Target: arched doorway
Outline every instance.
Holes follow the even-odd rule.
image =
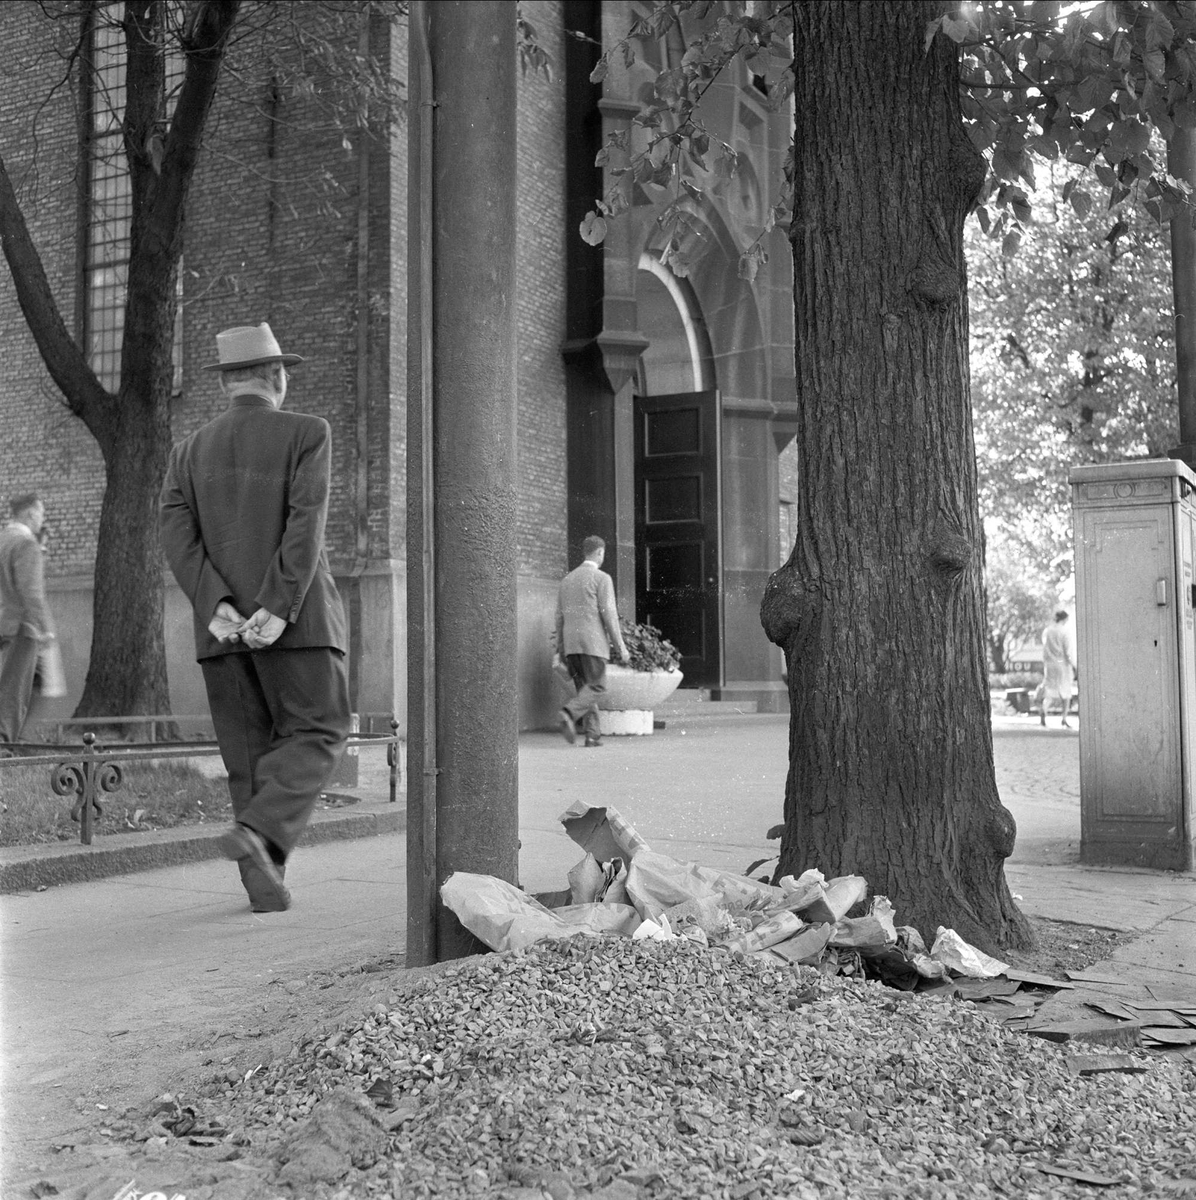
[[[686,687],[719,687],[723,677],[723,593],[721,575],[721,415],[710,339],[692,288],[651,253],[643,253],[638,264],[636,297],[640,331],[649,342],[640,359],[635,400],[635,504],[636,606],[640,619],[657,627],[680,649]]]

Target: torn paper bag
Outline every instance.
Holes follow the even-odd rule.
[[[550,910],[512,884],[492,876],[455,871],[441,887],[441,899],[467,929],[493,950],[499,951],[523,948],[543,938],[567,937],[577,933],[595,934],[610,933],[630,936],[641,923],[640,915],[630,905],[592,904],[571,906]]]

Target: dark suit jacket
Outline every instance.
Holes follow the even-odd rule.
[[[346,623],[342,604],[330,571],[324,543],[330,477],[331,439],[329,424],[320,417],[274,409],[269,399],[254,395],[235,396],[228,409],[173,448],[161,497],[160,518],[164,550],[174,575],[193,605],[197,660],[244,650],[240,643],[222,644],[207,629],[218,603],[227,598],[245,618],[261,607],[289,622],[274,648],[330,647],[347,651]]]

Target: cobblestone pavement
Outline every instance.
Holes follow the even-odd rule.
[[[1013,814],[1018,826],[1018,836],[1011,862],[1033,862],[1048,865],[1078,862],[1080,838],[1080,804],[1078,716],[1070,716],[1071,729],[1062,729],[1057,714],[1048,718],[1048,727],[1042,727],[1037,716],[996,714],[993,718],[993,741],[997,786],[1003,803]]]

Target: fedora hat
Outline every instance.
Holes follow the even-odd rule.
[[[218,332],[216,337],[219,362],[204,366],[203,371],[222,371],[272,362],[279,362],[289,365],[305,361],[300,355],[282,353],[278,342],[267,323],[256,326],[241,326]]]

